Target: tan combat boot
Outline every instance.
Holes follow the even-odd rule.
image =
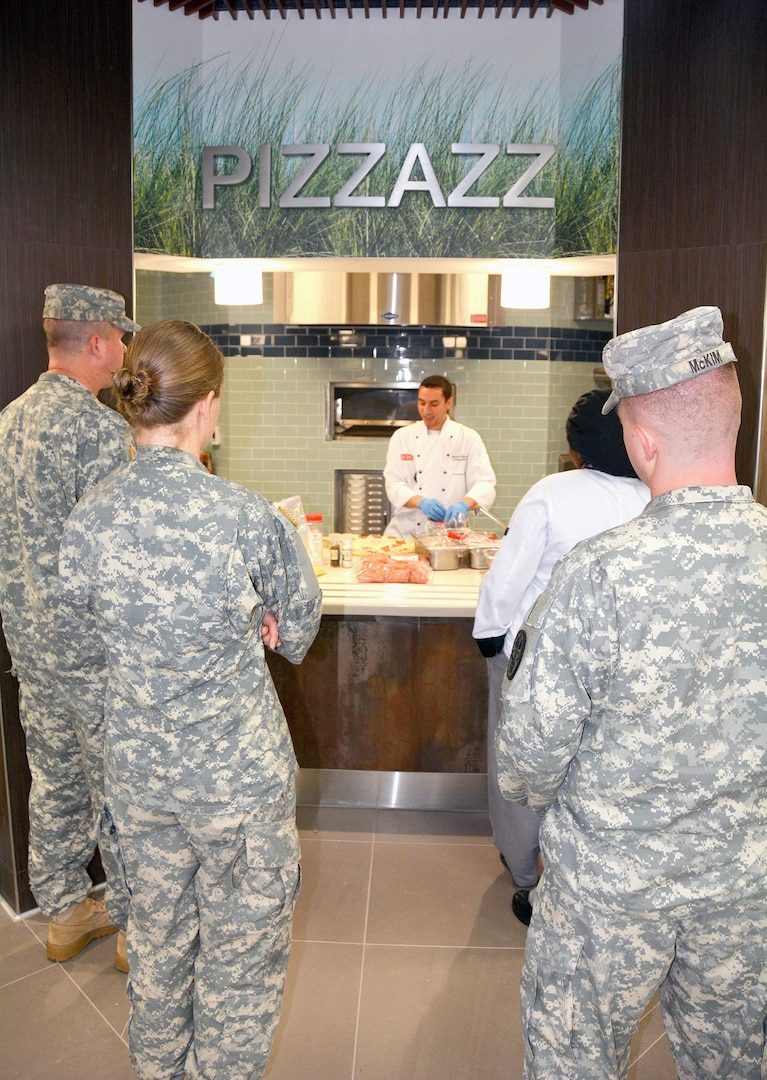
[[[70,959],[79,953],[91,940],[117,932],[117,927],[110,923],[106,910],[104,900],[91,897],[87,897],[67,911],[52,918],[49,924],[46,952],[49,960],[62,962]]]
[[[118,930],[116,941],[116,946],[114,963],[118,971],[126,974],[130,972],[130,968],[127,953],[127,942],[125,932]]]

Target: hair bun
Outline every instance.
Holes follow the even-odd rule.
[[[120,398],[134,408],[141,409],[148,401],[151,396],[153,388],[153,380],[149,372],[142,368],[134,372],[124,367],[114,375],[113,383],[116,391]]]

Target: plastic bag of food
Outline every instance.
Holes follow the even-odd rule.
[[[408,583],[427,584],[431,577],[431,568],[427,560],[417,555],[388,555],[381,552],[362,557],[355,567],[354,574],[357,581],[367,583],[392,583],[403,584]]]

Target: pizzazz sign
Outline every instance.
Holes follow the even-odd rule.
[[[550,209],[556,204],[554,198],[525,195],[525,190],[556,152],[553,144],[521,144],[451,143],[451,155],[475,156],[479,159],[447,195],[443,192],[424,143],[414,143],[410,145],[389,196],[356,194],[356,191],[386,154],[386,143],[339,143],[333,151],[338,155],[362,156],[363,160],[348,179],[333,193],[303,197],[300,193],[314,176],[321,180],[323,163],[329,159],[333,150],[330,144],[288,144],[281,147],[282,156],[303,156],[309,159],[297,172],[279,196],[278,206],[287,210],[310,207],[399,207],[406,191],[426,191],[430,196],[434,207]],[[242,184],[250,178],[254,168],[251,154],[240,146],[204,146],[202,153],[202,208],[208,210],[215,210],[216,188]],[[532,156],[533,160],[503,196],[469,194],[472,188],[492,167],[503,151],[507,155]],[[272,206],[272,148],[268,143],[258,147],[258,207],[266,209]],[[234,158],[234,168],[228,172],[216,172],[217,162]],[[422,179],[412,178],[416,164],[420,167]]]

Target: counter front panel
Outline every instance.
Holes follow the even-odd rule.
[[[302,665],[295,667],[276,654],[268,654],[269,666],[287,716],[299,763],[303,768],[472,773],[486,771],[487,668],[471,635],[481,573],[474,570],[436,572],[428,585],[377,585],[356,583],[350,570],[332,570],[320,578],[324,599],[321,629]]]

